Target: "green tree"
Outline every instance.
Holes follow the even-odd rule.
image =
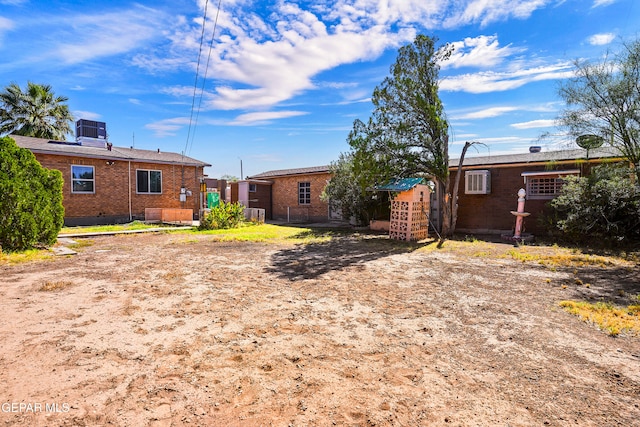
[[[376,173],[368,173],[371,186],[391,177],[429,176],[436,179],[442,210],[442,236],[452,235],[452,207],[456,205],[457,197],[453,197],[449,191],[450,183],[448,141],[449,125],[438,92],[440,63],[450,57],[453,49],[447,44],[436,49],[436,39],[423,35],[418,35],[412,44],[400,48],[396,61],[391,68],[391,74],[374,91],[372,98],[374,110],[367,124],[357,120],[348,141],[357,158],[368,159],[368,165]],[[356,173],[365,173],[358,169],[356,161]]]
[[[362,157],[362,153],[355,153],[342,153],[337,161],[332,163],[330,167],[332,177],[321,195],[321,199],[340,208],[343,218],[348,219],[353,218],[357,225],[368,225],[369,221],[388,212],[388,195],[371,191],[371,182],[376,182],[380,179],[374,168],[379,164]]]
[[[559,196],[552,200],[549,204],[552,209],[552,222],[558,230],[571,240],[578,241],[596,241],[612,243],[640,242],[640,186],[631,181],[629,167],[625,165],[603,164],[594,168],[588,177],[568,176]]]
[[[223,180],[225,180],[229,182],[236,182],[240,180],[237,176],[232,175],[228,174],[224,174],[226,175],[222,175],[220,179]]]
[[[22,251],[38,245],[49,245],[54,244],[64,221],[64,208],[62,204],[62,195],[63,179],[60,171],[43,168],[36,159],[31,151],[18,147],[14,140],[8,137],[2,137],[0,141],[0,248],[4,251]]]
[[[636,178],[640,181],[640,39],[624,45],[621,52],[612,56],[608,55],[598,62],[575,60],[575,76],[561,85],[558,93],[568,105],[559,118],[560,123],[567,128],[574,137],[585,135],[597,135],[618,149],[635,167]]]
[[[71,125],[74,120],[65,102],[69,99],[63,96],[55,96],[50,85],[42,85],[28,82],[25,92],[15,83],[11,83],[0,95],[0,135],[14,134],[18,135],[57,140],[64,140],[68,134],[72,133]]]

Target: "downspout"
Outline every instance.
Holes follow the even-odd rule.
[[[129,159],[128,164],[128,195],[129,215],[129,221],[132,222],[132,206],[131,185],[131,162]]]

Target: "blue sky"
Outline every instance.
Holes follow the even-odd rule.
[[[56,94],[66,96],[74,117],[106,122],[109,139],[114,145],[184,153],[213,165],[205,171],[212,177],[230,175],[245,176],[270,170],[330,164],[350,148],[345,140],[356,118],[366,121],[372,112],[371,93],[387,76],[399,48],[423,33],[455,46],[451,60],[442,64],[440,92],[451,127],[450,156],[457,157],[465,140],[479,141],[487,145],[468,155],[526,152],[530,145],[541,145],[544,150],[563,149],[572,143],[552,124],[564,105],[556,94],[559,82],[571,75],[574,58],[597,60],[607,52],[618,52],[622,43],[640,37],[640,0],[317,0],[313,1],[187,0],[124,1],[0,0],[0,87],[14,82],[25,88],[27,81],[51,85]]]

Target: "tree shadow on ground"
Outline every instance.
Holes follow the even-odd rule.
[[[573,286],[573,294],[572,299],[596,302],[609,302],[620,306],[636,305],[640,304],[640,271],[637,265],[633,267],[611,267],[607,268],[583,267],[574,270],[574,274],[575,278],[574,283],[567,284]]]
[[[318,230],[310,230],[297,235],[296,238],[307,237],[330,237],[325,241],[299,244],[292,248],[281,250],[272,255],[271,264],[267,271],[281,278],[292,280],[311,279],[316,278],[330,271],[340,270],[355,265],[397,254],[409,253],[424,245],[413,242],[404,242],[389,239],[388,235],[374,234],[355,234],[351,232]]]

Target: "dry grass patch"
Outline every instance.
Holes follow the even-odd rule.
[[[42,285],[38,290],[44,292],[48,292],[59,291],[67,288],[73,286],[73,283],[69,281],[53,281],[51,282],[47,282]]]
[[[607,332],[610,336],[617,336],[621,333],[628,333],[634,335],[640,335],[640,305],[631,305],[627,307],[618,307],[610,303],[598,302],[594,304],[585,302],[567,301],[562,301],[558,304],[566,310],[566,311],[579,317],[586,322],[595,324],[602,330]]]
[[[36,261],[51,260],[54,258],[53,254],[47,250],[39,249],[33,249],[22,252],[12,252],[8,253],[0,252],[0,265],[6,264],[11,265]]]
[[[437,248],[435,242],[424,242],[419,251],[438,251],[447,252],[463,256],[469,256],[481,258],[498,258],[511,259],[525,263],[537,263],[552,269],[559,267],[596,267],[603,268],[617,266],[625,266],[631,268],[635,267],[635,260],[624,254],[620,256],[612,255],[596,255],[584,253],[579,250],[555,246],[538,246],[524,245],[515,247],[510,244],[489,242],[470,238],[463,240],[447,240],[441,248]]]

